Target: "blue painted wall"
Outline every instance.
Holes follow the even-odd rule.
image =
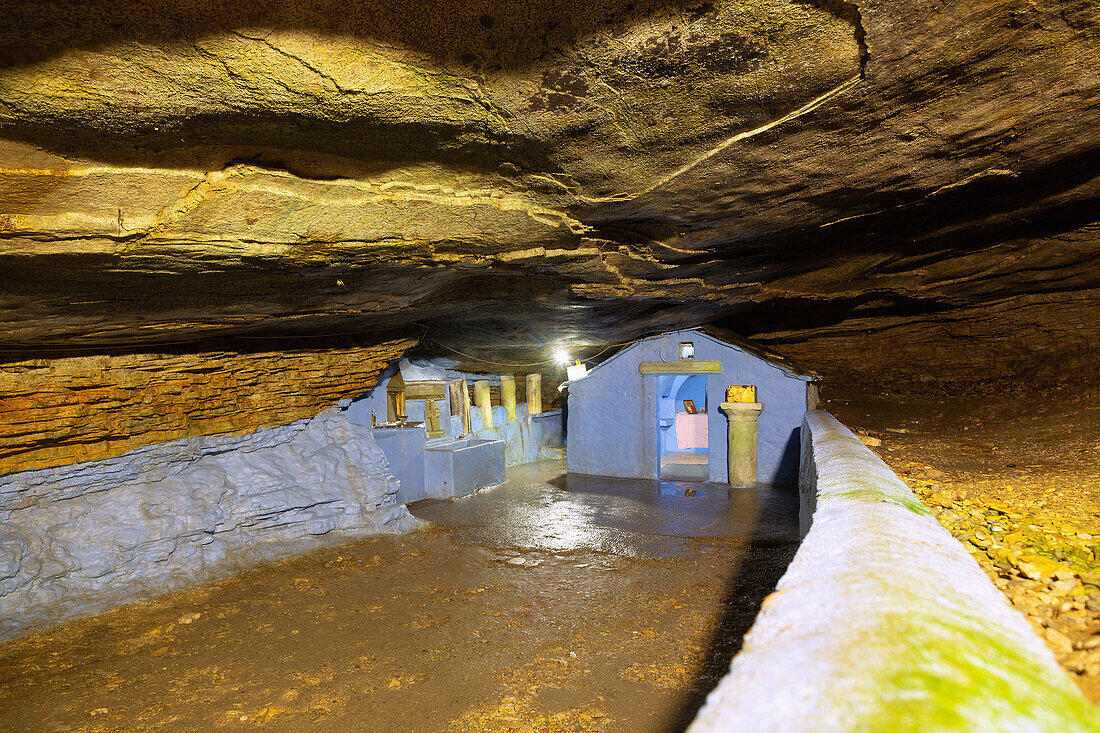
[[[373,409],[378,423],[387,422],[387,395],[386,388],[400,366],[406,381],[411,381],[415,378],[446,381],[465,377],[449,368],[457,362],[445,359],[412,363],[405,359],[401,361],[390,365],[380,376],[377,384],[370,392],[355,399],[347,409],[349,420],[357,424],[370,426],[370,416]],[[426,402],[422,400],[411,400],[406,402],[406,414],[409,422],[424,422]],[[457,437],[458,433],[451,434],[449,430],[449,399],[435,401],[441,412],[441,425],[450,437]]]
[[[386,387],[399,367],[396,361],[384,370],[374,388],[369,392],[353,401],[346,410],[349,420],[354,423],[369,426],[371,413],[373,409],[378,422],[387,422],[387,398]],[[421,415],[418,421],[423,419],[423,414]],[[422,407],[419,412],[423,413]],[[409,420],[413,420],[412,415]]]
[[[438,495],[434,464],[424,462],[431,457],[425,452],[428,447],[455,440],[463,433],[461,416],[451,416],[449,399],[437,400],[446,437],[427,440],[423,427],[411,429],[380,428],[375,431],[376,439],[391,464],[391,470],[401,483],[401,497],[404,502]],[[472,406],[472,437],[487,440],[499,440],[504,442],[504,462],[509,466],[535,461],[543,458],[560,457],[563,444],[561,411],[545,412],[533,417],[528,415],[526,402],[517,405],[517,419],[508,422],[504,406],[493,407],[493,428],[483,428],[480,409]],[[408,382],[417,379],[431,379],[443,381],[465,378],[471,387],[474,381],[485,379],[499,386],[499,375],[480,375],[457,372],[452,369],[456,362],[446,359],[413,362],[405,360],[386,369],[372,391],[353,401],[346,409],[350,421],[369,426],[371,411],[375,412],[378,423],[387,420],[387,386],[399,367]],[[409,400],[406,405],[409,421],[423,422],[425,401]],[[462,462],[455,470],[461,473],[477,463]],[[480,481],[474,481],[477,486],[488,485]]]
[[[502,441],[466,438],[461,440],[432,443],[426,451],[426,479],[429,483],[429,492],[435,495],[462,497],[480,488],[501,484],[506,481],[505,447]]]
[[[423,499],[429,496],[425,479],[425,452],[426,432],[421,429],[393,428],[373,428],[373,437],[385,456],[391,472],[399,480],[398,501],[403,504]]]
[[[589,372],[586,377],[569,383],[567,465],[570,472],[649,479],[658,478],[660,446],[657,425],[659,375],[641,375],[638,365],[644,361],[676,360],[679,341],[694,341],[696,360],[718,360],[724,368],[720,374],[706,374],[708,412],[710,481],[725,483],[728,479],[727,418],[717,407],[723,402],[728,384],[756,384],[758,400],[766,405],[759,422],[758,457],[758,478],[763,483],[790,484],[798,479],[798,433],[807,402],[807,377],[795,376],[768,361],[698,331],[685,330],[639,341]]]
[[[517,419],[509,422],[506,418],[506,409],[502,406],[493,407],[493,428],[482,428],[481,410],[473,406],[471,418],[473,436],[478,438],[503,440],[506,446],[506,462],[509,467],[551,457],[553,449],[559,449],[557,455],[560,459],[560,449],[563,445],[560,411],[544,412],[532,418],[528,415],[526,403],[517,403]],[[461,417],[451,417],[454,435],[458,435],[461,428]]]

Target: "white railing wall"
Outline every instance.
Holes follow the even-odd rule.
[[[693,733],[776,731],[786,733],[958,731],[966,733],[1020,731],[1100,731],[1100,714],[1084,699],[1022,615],[1013,609],[965,549],[943,528],[888,466],[827,412],[808,411],[802,427],[801,490],[805,538],[792,564],[762,609],[730,671],[711,694],[689,731]]]

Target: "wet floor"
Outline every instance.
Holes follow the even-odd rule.
[[[221,581],[0,645],[0,731],[191,731],[264,729],[274,731],[682,731],[728,664],[761,604],[795,551],[797,512],[794,494],[767,489],[733,492],[716,485],[646,482],[563,475],[561,463],[543,463],[510,470],[509,483],[456,501],[418,503],[412,511],[431,525],[402,537],[380,537],[319,551]]]
[[[587,550],[636,557],[685,556],[698,550],[701,541],[710,538],[731,540],[765,536],[775,539],[797,539],[797,505],[791,494],[769,489],[731,491],[728,486],[705,483],[633,480],[562,473],[561,462],[544,462],[511,468],[508,483],[462,501],[422,501],[410,506],[415,517],[460,530],[463,539],[499,547],[519,547],[550,552]]]

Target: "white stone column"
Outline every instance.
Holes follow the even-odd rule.
[[[526,397],[528,414],[532,416],[542,413],[542,397],[541,376],[540,372],[526,375]]]

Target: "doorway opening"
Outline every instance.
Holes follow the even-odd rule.
[[[659,476],[663,480],[706,482],[709,476],[708,433],[707,376],[699,374],[674,374],[658,376],[657,436],[660,460]]]

